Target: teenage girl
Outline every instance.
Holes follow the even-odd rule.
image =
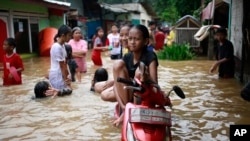
[[[147,66],[149,70],[149,74],[153,82],[157,83],[158,81],[157,70],[158,64],[158,60],[156,54],[147,50],[147,46],[149,42],[149,33],[147,28],[143,25],[136,25],[130,29],[128,39],[128,44],[130,52],[124,55],[123,59],[121,60],[117,60],[114,65],[113,71],[114,79],[115,81],[119,77],[129,80],[135,78],[133,77],[137,77],[139,73],[137,73],[138,66],[140,62],[142,62]],[[125,105],[129,102],[133,102],[133,94],[128,91],[124,89],[125,84],[114,81],[114,93],[121,109],[124,111],[125,107]],[[113,121],[113,125],[117,126],[123,121],[124,113],[122,113],[119,118]]]
[[[96,32],[96,36],[94,40],[94,45],[92,53],[92,57],[91,58],[94,64],[94,65],[98,66],[102,66],[103,65],[101,57],[101,52],[108,51],[108,47],[103,44],[102,39],[104,35],[104,32],[102,28],[101,27],[97,27]]]
[[[64,44],[70,40],[71,38],[71,28],[66,25],[62,25],[58,30],[58,32],[55,37],[56,41],[52,46],[50,52],[51,61],[51,65],[49,75],[49,80],[53,88],[59,89],[63,89],[68,87],[70,84],[69,73],[67,64],[66,59],[67,55]]]

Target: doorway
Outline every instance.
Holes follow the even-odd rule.
[[[31,40],[32,52],[35,53],[39,54],[39,45],[38,41],[39,27],[38,23],[32,23],[30,24],[31,36]]]
[[[17,44],[16,51],[18,53],[30,53],[29,35],[28,19],[23,19],[15,18],[13,19],[14,27],[14,34],[16,41],[16,46]]]

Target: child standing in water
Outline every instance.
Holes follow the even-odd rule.
[[[112,60],[120,59],[122,55],[121,54],[121,47],[119,37],[120,36],[118,32],[118,28],[114,23],[114,26],[113,24],[111,28],[111,32],[107,37],[109,42],[109,46],[111,46],[110,56]]]
[[[55,37],[56,41],[52,46],[50,52],[51,61],[51,65],[49,75],[49,80],[53,88],[59,89],[63,89],[68,87],[70,84],[70,82],[68,68],[66,60],[67,55],[64,44],[70,40],[71,36],[71,31],[70,27],[66,26],[67,25],[62,25],[58,30],[58,32],[56,36]]]
[[[65,44],[65,48],[67,53],[67,57],[66,59],[69,69],[71,76],[71,81],[73,82],[77,81],[75,79],[75,75],[76,77],[79,83],[80,81],[81,83],[81,74],[79,70],[78,66],[75,60],[73,59],[72,54],[72,48],[69,44]]]
[[[101,57],[101,52],[108,51],[108,47],[103,44],[102,39],[104,35],[104,32],[102,28],[101,27],[97,27],[96,32],[96,36],[94,40],[94,44],[92,53],[92,57],[91,58],[94,64],[94,65],[98,66],[102,66],[103,65]]]
[[[87,66],[86,57],[88,49],[87,44],[87,42],[86,41],[82,39],[82,35],[81,30],[79,27],[74,27],[76,28],[73,28],[72,32],[73,36],[73,40],[72,38],[68,43],[70,45],[71,45],[73,53],[72,55],[78,66],[79,71],[85,73],[87,72]]]
[[[212,73],[219,67],[219,77],[222,78],[233,78],[234,76],[235,63],[234,60],[234,50],[233,45],[230,41],[226,39],[227,35],[227,30],[224,28],[219,28],[216,32],[216,37],[218,41],[216,57],[217,60],[210,69],[209,72]]]
[[[4,70],[3,79],[3,84],[4,86],[11,85],[22,84],[22,80],[21,73],[24,69],[23,63],[21,58],[20,57],[17,53],[14,53],[14,50],[16,46],[16,43],[14,38],[8,38],[4,41],[3,46],[3,48],[6,53],[4,56],[3,61],[3,72]]]

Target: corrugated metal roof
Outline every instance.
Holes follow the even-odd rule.
[[[71,5],[71,3],[67,2],[58,1],[54,0],[44,0],[42,1],[46,2],[59,5],[70,7]]]
[[[105,9],[116,13],[127,13],[128,11],[122,8],[116,7],[106,3],[100,3],[100,6]]]

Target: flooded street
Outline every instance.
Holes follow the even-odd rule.
[[[63,97],[50,98],[41,100],[32,100],[34,84],[43,79],[50,66],[50,58],[32,58],[24,60],[25,70],[23,73],[23,85],[7,87],[0,87],[0,140],[23,140],[27,141],[44,140],[72,140],[95,141],[119,141],[121,136],[120,129],[113,127],[110,122],[113,118],[115,103],[111,103],[102,101],[98,94],[93,93],[89,91],[91,81],[95,68],[90,60],[88,63],[88,72],[82,76],[82,83],[72,83],[74,90],[72,95]],[[168,61],[160,61],[159,71],[159,83],[164,91],[169,91],[173,85],[179,85],[184,91],[186,95],[186,99],[182,100],[175,95],[171,95],[172,102],[174,106],[172,113],[172,128],[173,140],[180,141],[198,140],[207,141],[218,140],[229,141],[229,128],[230,124],[250,124],[250,103],[241,99],[240,94],[241,85],[236,79],[222,80],[217,78],[217,74],[209,75],[208,70],[214,61],[198,60],[191,61],[182,61],[178,62]],[[106,56],[103,61],[109,72],[112,73],[112,61]]]

